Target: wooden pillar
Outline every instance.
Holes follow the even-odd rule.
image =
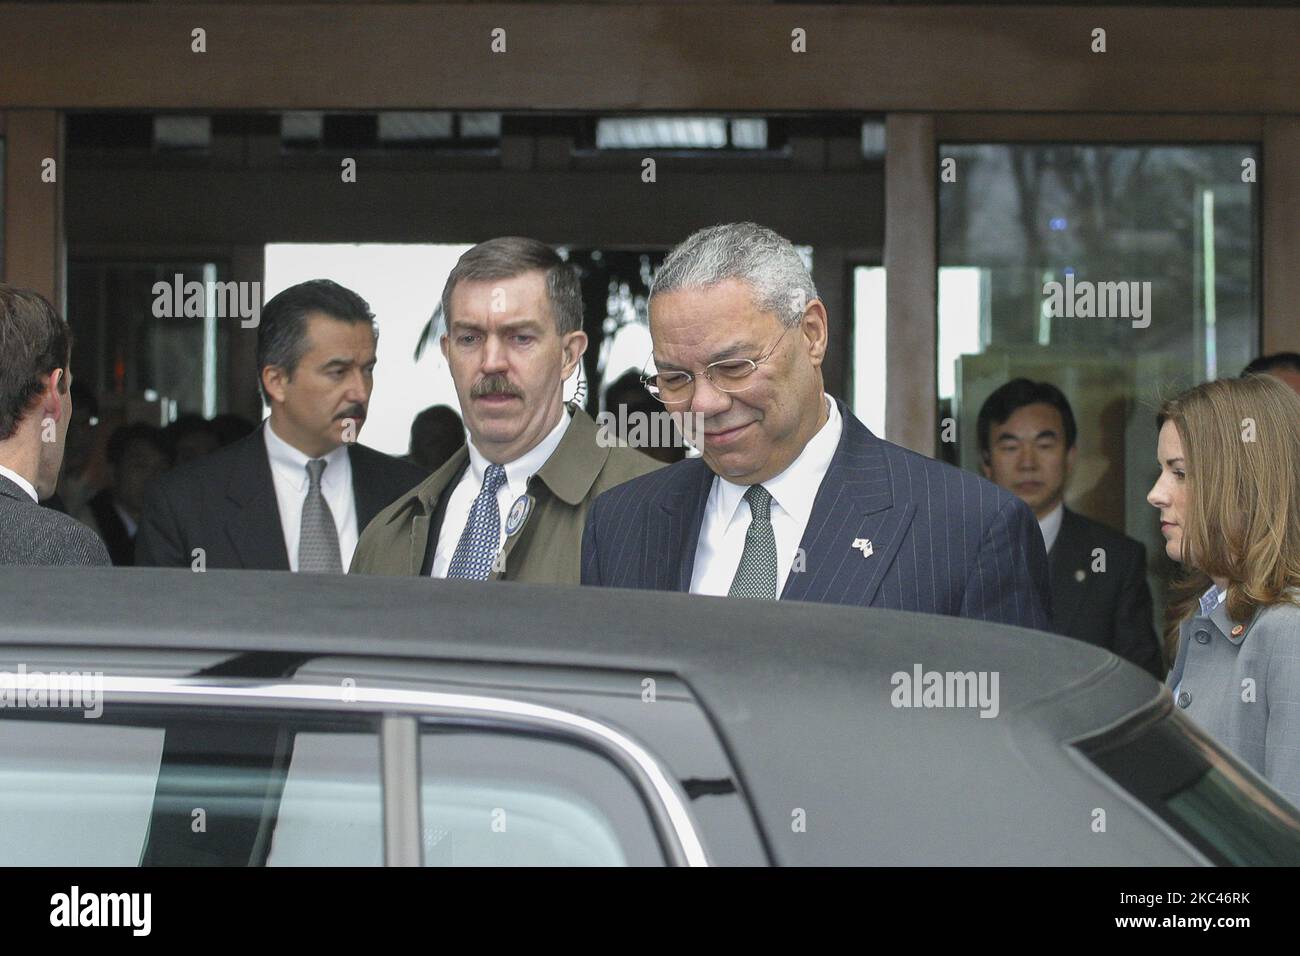
[[[884,264],[886,268],[886,438],[930,457],[936,451],[937,285],[937,166],[933,116],[918,114],[889,114],[886,123]]]
[[[1264,354],[1282,351],[1300,351],[1300,164],[1295,160],[1300,153],[1300,116],[1273,116],[1265,120],[1262,165],[1258,175],[1261,189],[1263,316],[1260,352]]]
[[[813,252],[812,279],[828,312],[829,338],[827,353],[823,362],[824,387],[831,394],[852,405],[852,396],[848,389],[849,379],[848,370],[851,359],[853,318],[851,297],[847,295],[848,287],[844,247],[835,246],[815,246]]]
[[[66,250],[63,225],[63,192],[66,172],[63,153],[63,118],[60,112],[52,110],[10,110],[4,119],[4,277],[8,284],[33,289],[50,300],[62,315],[66,311]]]
[[[244,329],[239,321],[230,325],[230,348],[226,382],[227,408],[230,412],[240,414],[255,422],[260,422],[262,417],[262,405],[258,390],[258,377],[256,357],[257,328]],[[232,250],[230,279],[239,282],[258,282],[261,289],[264,282],[265,247],[258,245],[238,245]],[[261,305],[269,298],[263,289]]]

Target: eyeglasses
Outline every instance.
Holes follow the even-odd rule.
[[[753,386],[753,382],[746,383],[758,368],[769,360],[787,333],[802,323],[792,326],[787,326],[769,350],[757,360],[745,359],[731,359],[711,363],[700,372],[717,390],[727,393],[741,392]],[[688,401],[693,397],[695,374],[688,372],[677,370],[650,375],[642,374],[641,381],[653,397],[666,404],[674,404]]]

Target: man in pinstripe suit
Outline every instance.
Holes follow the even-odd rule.
[[[675,416],[694,415],[703,455],[627,482],[599,496],[588,515],[583,544],[583,584],[880,607],[969,617],[1043,629],[1049,625],[1049,582],[1043,541],[1032,513],[1017,497],[976,476],[883,441],[824,391],[821,367],[827,344],[827,315],[801,257],[786,239],[752,222],[701,229],[672,251],[655,279],[649,304],[655,368],[645,384]]]
[[[72,413],[70,365],[71,336],[66,323],[45,299],[35,292],[0,284],[0,565],[109,565],[109,556],[101,539],[89,528],[61,512],[41,507],[38,499],[53,495],[63,457],[68,426]]]

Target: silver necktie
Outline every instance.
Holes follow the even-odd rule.
[[[298,572],[343,573],[337,528],[331,511],[322,493],[321,486],[321,476],[328,463],[321,458],[307,462],[306,467],[309,478],[309,486],[302,510],[298,556]]]

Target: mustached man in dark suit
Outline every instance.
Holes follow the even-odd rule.
[[[176,470],[155,482],[147,496],[136,541],[136,564],[155,566],[258,569],[342,573],[350,565],[360,531],[385,506],[428,476],[422,469],[354,443],[364,422],[372,390],[378,332],[367,303],[357,293],[322,278],[281,291],[264,306],[258,330],[258,368],[263,395],[271,410],[269,419],[251,435]]]
[[[70,359],[71,335],[66,323],[46,300],[34,292],[0,284],[0,565],[108,565],[111,561],[103,543],[91,529],[61,512],[40,506],[39,500],[53,495],[63,458],[68,427],[72,414]]]
[[[1021,378],[1002,385],[983,403],[977,421],[977,433],[984,474],[1019,497],[1035,512],[1048,553],[1052,594],[1053,631],[1106,648],[1145,669],[1161,680],[1165,674],[1153,623],[1152,601],[1146,578],[1146,553],[1141,543],[1064,507],[1064,493],[1076,456],[1077,424],[1065,394],[1049,383],[1037,383]]]
[[[655,280],[649,303],[655,372],[646,383],[674,415],[694,414],[687,428],[702,434],[702,455],[630,481],[598,497],[588,518],[583,551],[583,584],[857,605],[956,615],[1039,628],[1048,625],[1047,564],[1041,537],[1025,504],[983,479],[876,438],[845,406],[824,394],[821,367],[827,344],[827,314],[802,261],[789,241],[761,226],[746,222],[697,231],[668,256]]]

